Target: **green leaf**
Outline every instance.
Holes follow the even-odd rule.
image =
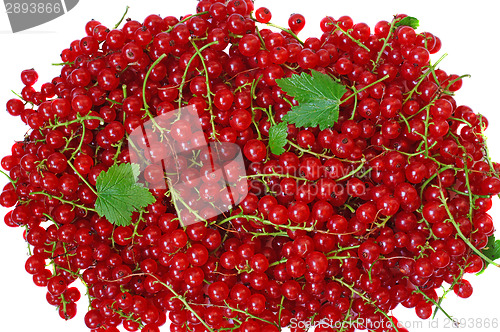
[[[97,198],[95,204],[95,208],[100,217],[104,217],[111,223],[120,226],[126,226],[132,224],[132,213],[155,202],[155,198],[147,189],[137,182],[140,167],[136,164],[127,164],[112,165],[106,172],[101,172],[96,181]]]
[[[340,100],[346,91],[346,87],[339,83],[329,76],[311,69],[311,75],[304,72],[300,75],[294,74],[290,77],[276,80],[279,87],[298,102],[298,106],[293,106],[291,110],[284,116],[283,120],[289,123],[293,123],[298,127],[314,127],[319,126],[321,130],[331,127],[338,121]]]
[[[395,27],[404,26],[409,26],[413,28],[413,29],[417,29],[419,26],[419,20],[414,17],[408,16],[407,16],[395,23]]]
[[[486,247],[482,250],[482,253],[487,257],[493,261],[494,261],[500,258],[500,240],[495,240],[495,236],[493,235],[488,238],[488,242]],[[484,263],[484,267],[482,271],[477,274],[479,274],[483,272],[489,264],[489,263],[485,261]]]
[[[269,132],[269,146],[272,153],[276,155],[279,155],[285,152],[284,146],[287,144],[287,137],[288,133],[287,132],[288,126],[286,122],[281,122],[278,124],[276,124],[270,127]]]

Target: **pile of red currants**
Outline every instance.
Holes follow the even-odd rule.
[[[376,24],[373,29],[346,16],[321,19],[322,37],[302,40],[297,36],[306,23],[302,14],[291,15],[286,29],[270,23],[271,12],[265,8],[254,10],[252,0],[203,0],[197,3],[195,14],[180,18],[149,15],[143,22],[127,19],[121,28],[110,29],[94,19],[85,26],[86,35],[62,51],[61,75],[35,89],[38,76],[33,68],[20,73],[24,87],[18,98],[7,101],[7,113],[19,117],[31,129],[0,162],[11,180],[0,193],[0,204],[11,209],[3,219],[9,227],[21,227],[32,252],[25,265],[35,284],[47,288],[46,302],[57,307],[63,320],[74,318],[81,293],[71,284],[79,279],[87,288],[90,305],[84,322],[91,331],[157,331],[169,320],[171,332],[194,331],[274,332],[288,327],[297,332],[314,325],[317,331],[406,331],[389,312],[400,304],[415,311],[424,320],[440,309],[441,297],[451,290],[464,299],[472,295],[472,287],[463,275],[482,271],[487,264],[499,266],[483,251],[495,229],[489,213],[494,195],[500,194],[500,165],[490,160],[483,133],[488,125],[487,119],[466,106],[456,104],[453,95],[462,85],[462,76],[448,74],[429,58],[441,49],[441,39],[428,32],[416,33],[416,19],[402,14]],[[96,209],[99,177],[114,165],[130,163],[139,160],[147,166],[138,178],[154,197],[154,203],[135,209],[127,224],[115,224]],[[286,116],[302,105],[282,84],[294,76],[314,73],[327,78],[346,89],[334,110],[335,124],[326,128],[320,115],[315,126],[301,127]],[[246,176],[234,179],[226,188],[234,197],[225,197],[214,183],[210,148],[194,150],[189,139],[217,143],[230,143],[242,151]],[[134,130],[151,121],[162,131],[177,136],[176,148],[188,152],[177,158],[174,164],[164,165],[170,146],[145,141],[148,153],[139,154],[128,138]],[[188,127],[163,128],[154,119],[175,114],[186,107],[199,118],[202,134],[192,138]],[[164,187],[147,185],[168,178],[171,171],[196,194],[179,195],[169,180]],[[186,224],[178,212],[178,204],[203,218]],[[214,213],[204,206],[217,200],[228,201],[229,210]],[[284,128],[281,149],[273,149],[280,123]],[[235,149],[221,150],[221,163],[232,160]],[[226,178],[236,171],[221,164]],[[450,290],[437,295],[442,285]],[[302,87],[311,91],[319,87],[311,85]]]

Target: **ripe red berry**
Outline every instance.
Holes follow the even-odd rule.
[[[31,86],[35,84],[37,82],[38,78],[38,73],[33,69],[26,69],[28,70],[23,70],[21,73],[21,80],[23,84],[27,86]]]
[[[258,22],[263,23],[267,23],[271,20],[272,16],[271,12],[267,8],[263,7],[259,7],[255,12],[255,16]]]
[[[293,14],[289,17],[288,24],[288,25],[291,31],[297,34],[298,33],[304,28],[305,24],[305,19],[303,15],[299,14],[295,13],[297,14]]]

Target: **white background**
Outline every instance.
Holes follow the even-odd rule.
[[[303,40],[308,36],[320,37],[319,20],[327,14],[336,18],[348,14],[357,22],[364,22],[373,27],[378,20],[390,20],[393,14],[403,13],[420,18],[420,31],[429,31],[441,38],[443,44],[441,52],[433,57],[434,61],[444,52],[449,54],[440,67],[451,74],[471,74],[471,78],[464,81],[463,87],[458,93],[456,100],[487,116],[490,121],[490,128],[487,132],[492,159],[500,160],[500,131],[495,126],[500,123],[499,88],[500,67],[498,63],[499,55],[497,15],[495,1],[381,1],[257,0],[256,7],[265,6],[273,13],[272,22],[286,27],[288,16],[296,11],[306,16],[306,27],[299,35]],[[81,0],[75,8],[64,16],[43,25],[24,32],[12,34],[4,8],[0,7],[0,157],[9,154],[12,143],[16,140],[21,140],[27,129],[18,118],[12,118],[3,110],[7,100],[14,97],[10,90],[20,92],[22,86],[19,73],[24,69],[35,68],[40,76],[38,87],[58,75],[60,68],[49,65],[60,61],[59,53],[72,41],[84,37],[84,24],[91,19],[96,19],[111,28],[119,20],[127,4],[131,7],[127,16],[140,21],[150,14],[181,16],[195,11],[196,0],[158,1]],[[55,308],[46,304],[45,289],[37,288],[23,268],[28,251],[22,237],[22,229],[10,229],[2,222],[6,209],[0,209],[0,255],[2,264],[0,270],[0,331],[21,331],[84,332],[88,331],[83,322],[86,304],[81,299],[77,317],[68,323],[60,319]],[[468,319],[468,327],[458,331],[495,331],[478,325],[484,319],[500,319],[500,312],[497,305],[500,294],[500,271],[491,266],[481,277],[468,276],[474,288],[474,294],[468,300],[458,299],[451,294],[444,303],[445,309],[457,319]],[[422,324],[421,327],[409,328],[410,331],[440,331],[452,327],[441,314],[430,328],[428,321],[421,323],[412,310],[398,308],[394,314],[411,326]],[[495,206],[491,213],[497,226],[500,215],[499,201],[495,200]],[[8,181],[2,178],[0,182],[1,186]],[[161,331],[168,331],[168,327],[164,326]]]

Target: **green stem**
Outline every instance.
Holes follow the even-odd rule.
[[[265,50],[267,50],[264,39],[263,38],[257,26],[255,29],[255,30],[258,37],[261,43],[261,47]]]
[[[116,101],[109,98],[105,98],[105,100],[111,103],[113,107],[115,104],[119,105],[123,105],[123,103],[119,102]]]
[[[182,108],[182,91],[186,82],[188,71],[191,64],[195,58],[199,53],[201,56],[201,52],[207,48],[215,44],[218,44],[218,41],[214,41],[205,45],[198,49],[196,53],[190,58],[187,64],[183,74],[181,83],[179,85],[179,89],[178,87],[179,92],[178,103],[178,109]],[[208,90],[208,85],[207,88]]]
[[[263,76],[261,73],[261,75],[252,81],[252,83],[250,91],[252,99],[252,100],[257,98],[256,94],[255,94],[257,86],[260,80],[261,80]],[[289,101],[286,98],[283,100]]]
[[[289,140],[288,139],[288,144],[301,152],[310,154],[319,158],[325,158],[330,159],[335,158],[331,155],[328,155],[324,154],[316,153],[310,150],[306,149],[305,149],[294,143]]]
[[[464,269],[466,268],[459,267],[461,268],[461,272],[459,277],[455,278],[453,282],[448,289],[444,291],[444,292],[438,300],[437,302],[440,307],[445,297],[454,287],[457,283],[462,277],[464,273]],[[435,311],[432,318],[434,319],[437,313],[437,311]]]
[[[399,332],[399,331],[396,325],[392,320],[387,314],[387,313],[379,308],[378,307],[374,302],[362,293],[354,289],[354,287],[345,282],[341,279],[333,277],[332,276],[332,280],[336,281],[344,286],[349,289],[352,293],[357,295],[365,301],[373,306],[375,310],[376,311],[380,313],[385,317],[391,322],[391,324],[396,331]]]
[[[449,87],[456,82],[464,78],[469,78],[472,76],[469,74],[465,74],[458,77],[451,81],[450,80],[444,90],[448,92],[449,92]],[[451,95],[454,95],[452,94],[454,93],[450,92]]]
[[[268,236],[274,237],[283,236],[288,236],[288,233],[284,231],[279,231],[281,232],[262,233],[252,232],[248,232],[248,233],[253,235],[253,238],[257,237]]]
[[[174,294],[175,298],[179,299],[189,311],[191,311],[196,318],[203,324],[208,331],[213,332],[215,331],[199,316],[199,315],[191,306],[186,300],[183,296],[179,295],[171,286],[166,283],[162,282],[158,277],[153,274],[148,274],[156,279],[158,283],[159,283],[166,288],[173,294]]]
[[[282,294],[281,298],[281,302],[279,306],[278,319],[277,321],[280,326],[278,328],[282,327],[281,326],[281,322],[282,311],[284,308],[283,304],[284,302],[285,297]]]
[[[350,96],[348,97],[354,96],[354,101],[351,116],[349,119],[349,120],[353,120],[355,118],[357,106],[358,106],[358,94],[356,93],[354,93]],[[355,89],[355,87],[352,88]]]
[[[245,178],[252,179],[257,178],[272,177],[285,178],[289,178],[294,179],[300,181],[308,181],[307,179],[295,176],[288,174],[281,174],[273,172],[274,173],[266,174],[259,174],[243,176],[240,178]]]
[[[61,197],[54,196],[44,192],[39,191],[37,192],[30,192],[30,195],[41,194],[46,196],[50,198],[54,198],[65,204],[71,205],[74,207],[80,208],[81,209],[87,211],[97,212],[95,209],[91,208],[78,204],[75,203],[71,201],[66,200]]]
[[[82,124],[82,129],[81,138],[78,146],[74,151],[71,156],[67,163],[71,162],[69,160],[70,160],[74,159],[76,155],[80,150],[81,152],[81,147],[82,147],[85,135],[85,126],[86,125]]]
[[[193,17],[196,16],[200,16],[205,15],[209,13],[208,11],[203,11],[205,12],[200,12],[195,14],[189,15],[190,16],[184,18],[177,23],[178,24],[183,23],[187,21]],[[166,31],[167,32],[171,32],[173,30],[174,26],[170,26]]]
[[[344,99],[340,100],[339,104],[341,104],[353,97],[356,96],[357,96],[358,93],[363,91],[373,86],[374,85],[379,83],[389,78],[389,76],[388,74],[370,84],[365,86],[358,90],[356,90],[353,86],[353,94],[350,95]]]
[[[26,242],[28,250],[28,253],[30,257],[32,254],[30,243],[27,240]],[[30,233],[29,232],[29,227],[28,225],[24,225],[25,233],[26,234]]]
[[[25,101],[26,102],[22,96],[17,93],[13,90],[10,91],[21,100]]]
[[[336,180],[338,182],[346,179],[352,176],[358,172],[364,167],[366,160],[364,159],[363,158],[359,166],[358,167],[347,174],[343,176]]]
[[[127,97],[127,86],[126,84],[122,84],[122,87],[123,99],[126,99]]]
[[[12,184],[14,188],[15,190],[16,188],[15,182],[16,183],[6,172],[5,172],[1,170],[0,169],[0,173],[7,177],[8,179]]]
[[[335,31],[339,31],[343,34],[350,38],[350,39],[360,47],[364,49],[369,52],[370,52],[370,50],[367,46],[363,44],[358,40],[351,36],[348,32],[349,31],[344,31],[343,29],[339,27],[338,23],[336,23],[332,24],[336,27]]]
[[[403,102],[403,104],[407,102],[417,90],[420,85],[428,75],[429,73],[433,72],[435,67],[448,55],[445,53],[433,64],[429,66],[429,67],[422,75],[415,86],[414,85],[413,89],[408,92],[408,95]]]
[[[148,79],[154,67],[164,59],[167,55],[168,54],[163,54],[159,57],[157,58],[149,68],[144,79],[143,84],[142,93],[143,91],[143,104],[146,111],[146,112],[150,114],[149,111],[149,106],[147,105],[146,96],[146,92],[145,94]]]
[[[81,116],[77,116],[77,119],[61,123],[57,123],[53,125],[49,125],[44,127],[44,129],[52,129],[57,128],[63,126],[67,126],[76,123],[80,123],[84,126],[83,122],[89,120],[98,120],[102,123],[104,123],[104,120],[100,117],[87,115],[82,117]]]
[[[411,128],[409,123],[407,119],[403,114],[404,113],[400,113],[399,115],[403,121],[404,122],[405,122],[408,132],[411,132]]]
[[[490,264],[491,264],[497,267],[500,267],[500,265],[496,263],[488,257],[482,253],[479,249],[476,248],[462,232],[459,225],[457,223],[454,219],[454,218],[447,204],[447,201],[442,191],[441,192],[441,200],[442,204],[446,210],[450,219],[449,219],[455,228],[459,237],[479,256],[484,260]]]
[[[330,254],[337,253],[343,251],[354,249],[356,249],[360,247],[360,245],[353,245],[355,246],[344,247],[330,251],[327,255],[328,257]]]
[[[150,119],[150,120],[155,128],[156,127],[161,133],[165,130],[164,129],[160,127],[153,116],[149,110],[149,107],[146,100],[146,91],[147,81],[151,72],[154,67],[164,59],[167,55],[168,54],[162,54],[158,59],[154,61],[152,65],[149,68],[147,72],[143,82],[142,93],[143,100],[144,110],[146,114]]]
[[[469,212],[468,216],[471,221],[472,219],[474,205],[474,201],[472,192],[470,184],[469,174],[469,170],[467,164],[467,154],[465,157],[464,165],[465,179],[465,183],[467,188],[469,200]]]
[[[53,63],[50,65],[54,66],[63,66],[67,65],[71,66],[75,64],[74,61],[73,62],[69,62]]]
[[[396,22],[396,18],[395,16],[391,22],[389,32],[386,38],[383,39],[384,42],[383,43],[382,47],[379,52],[373,66],[372,70],[374,73],[377,68],[380,60],[388,44],[389,40],[392,36],[394,32],[394,27]]]
[[[481,129],[481,136],[484,142],[483,148],[485,155],[486,160],[490,168],[491,175],[496,177],[500,177],[500,173],[499,175],[495,170],[493,163],[490,157],[490,153],[486,143],[487,139],[487,138],[484,132],[485,130],[485,128],[482,124]],[[479,121],[483,122],[481,113],[480,115],[479,113]]]
[[[356,211],[354,208],[349,205],[350,204],[345,203],[343,207],[348,209],[351,213],[355,213]]]
[[[436,177],[438,176],[438,174],[448,169],[449,169],[453,168],[451,166],[445,167],[447,166],[443,167],[436,171],[438,172],[431,175],[422,185],[420,191],[420,195],[421,199],[423,197],[423,193],[428,184]]]
[[[186,202],[177,195],[177,193],[174,188],[170,188],[170,190],[169,190],[171,195],[172,201],[176,209],[176,211],[180,211],[179,206],[178,208],[177,202],[179,202],[192,214],[196,217],[198,222],[202,222],[206,220],[197,213],[199,212],[194,211]],[[181,221],[180,219],[181,223],[182,225],[182,219]]]
[[[118,23],[115,24],[114,29],[117,29],[118,27],[122,22],[125,18],[126,14],[127,15],[129,8],[129,6],[126,6],[126,9],[120,20],[119,19]]]
[[[289,29],[284,28],[273,23],[269,22],[267,23],[265,23],[265,25],[279,29],[289,34],[295,39],[302,45],[304,45],[304,44],[298,37],[294,32]],[[256,22],[259,22],[252,16],[251,15],[251,19]]]
[[[343,323],[347,323],[349,318],[350,318],[351,314],[352,305],[353,305],[354,298],[351,297],[350,302],[349,308],[343,320]],[[348,329],[350,325],[352,326],[352,324],[346,324],[342,324],[342,327],[340,331],[338,332],[343,332],[347,329]]]
[[[76,169],[72,163],[68,160],[67,162],[68,164],[79,178],[84,182],[95,195],[98,196],[98,194],[97,192],[90,184]]]
[[[314,230],[314,227],[312,227],[292,226],[291,224],[285,225],[278,225],[271,222],[270,221],[260,217],[251,215],[246,215],[242,213],[240,213],[240,214],[229,217],[221,221],[217,222],[217,225],[223,225],[223,224],[235,219],[242,218],[246,219],[248,221],[256,221],[261,223],[265,225],[274,226],[272,227],[290,230],[304,230],[308,232]]]
[[[441,311],[442,311],[445,316],[451,321],[455,322],[455,318],[454,320],[441,306],[440,303],[437,302],[419,289],[420,288],[417,288],[413,291],[420,294],[428,301],[432,303]]]
[[[214,140],[216,137],[216,132],[215,123],[214,121],[215,117],[213,113],[213,109],[211,93],[212,93],[210,89],[210,81],[206,64],[202,54],[201,55],[201,51],[212,45],[217,44],[218,44],[218,41],[216,41],[209,43],[205,45],[201,48],[198,48],[195,42],[191,40],[191,45],[192,43],[194,50],[195,48],[196,55],[198,55],[204,69],[205,76],[207,89],[208,109],[211,117],[212,133]]]
[[[426,111],[426,115],[427,115],[424,122],[425,127],[423,140],[425,148],[425,155],[428,156],[429,154],[429,150],[428,141],[426,138],[428,137],[429,125],[429,117],[430,107],[426,107],[425,109]]]
[[[472,128],[473,127],[469,122],[464,119],[457,118],[453,117],[447,118],[450,120],[461,122]]]
[[[247,311],[246,311],[236,308],[229,306],[227,302],[225,301],[223,302],[226,304],[227,308],[229,308],[233,311],[244,314],[251,318],[276,326],[276,324],[274,323],[259,317],[251,314]]]

